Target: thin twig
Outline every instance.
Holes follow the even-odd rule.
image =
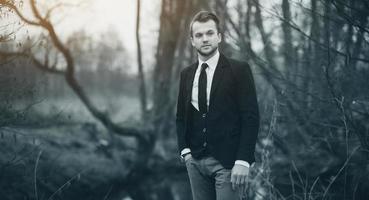
[[[84,170],[82,170],[79,172],[67,181],[54,192],[47,200],[51,200],[56,194],[65,188],[65,187],[70,185],[72,180],[78,179],[80,178],[80,174],[84,172],[82,171],[86,171]]]
[[[109,196],[112,190],[113,186],[114,185],[110,186],[109,190],[108,191],[104,197],[104,199],[102,200],[107,200],[107,199]]]
[[[323,195],[323,198],[321,199],[325,199],[325,197],[328,193],[329,190],[331,186],[335,181],[337,178],[345,168],[350,160],[351,158],[354,154],[360,147],[356,147],[352,152],[349,157],[348,157],[343,165],[335,176],[334,176],[332,181],[330,182]]]
[[[37,182],[37,169],[39,160],[42,153],[42,150],[40,150],[37,157],[34,170],[34,188],[35,196],[36,200],[40,199],[38,197]]]

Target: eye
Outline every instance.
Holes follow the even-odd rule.
[[[206,33],[209,37],[210,36],[214,35],[214,31],[209,31]]]
[[[195,36],[197,38],[201,38],[202,36],[202,34],[200,33],[196,33]]]

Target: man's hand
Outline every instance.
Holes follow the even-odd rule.
[[[185,156],[184,158],[185,162],[191,158],[192,156],[190,153],[186,155]]]
[[[238,187],[243,185],[246,184],[249,172],[249,167],[243,166],[244,165],[235,164],[233,168],[232,167],[231,177],[232,189],[235,190],[237,186]]]

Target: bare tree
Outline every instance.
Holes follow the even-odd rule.
[[[368,14],[366,1],[329,1],[312,0],[307,2],[284,0],[272,6],[264,5],[257,0],[247,1],[247,8],[237,10],[237,17],[245,18],[237,22],[231,15],[226,13],[227,27],[236,34],[239,48],[246,54],[241,56],[252,63],[264,79],[274,90],[272,97],[277,99],[278,105],[277,125],[280,129],[273,138],[273,146],[281,153],[274,156],[283,155],[285,162],[296,162],[294,166],[289,163],[285,163],[286,168],[291,165],[290,178],[280,175],[282,182],[291,180],[293,196],[303,194],[304,188],[313,186],[312,190],[317,192],[316,197],[327,198],[328,194],[338,196],[337,190],[341,190],[345,199],[353,193],[358,199],[360,192],[355,194],[354,188],[367,187],[362,183],[366,180],[349,170],[354,168],[366,174],[367,170],[361,169],[360,162],[367,162],[368,142],[367,126],[368,109],[367,92],[369,88],[363,82],[368,76],[367,63],[367,40]],[[315,163],[321,171],[315,174],[308,167],[309,160],[299,160],[310,155],[314,154],[319,158],[320,154],[328,154],[332,161],[319,164],[319,160]],[[311,179],[332,175],[336,178],[327,184],[322,180],[318,179],[311,183],[301,183],[301,171]],[[263,44],[261,50],[257,52],[252,48],[254,43]],[[317,189],[317,184],[330,188],[322,192]],[[256,29],[259,41],[253,39]],[[312,146],[316,147],[315,152],[308,151]],[[271,168],[278,173],[285,173],[281,170]],[[269,119],[269,113],[265,113],[264,118]],[[270,99],[265,100],[264,96],[265,103],[270,104]],[[361,161],[354,160],[354,156],[361,159]],[[354,183],[349,182],[353,179],[358,181]],[[273,43],[275,37],[279,42]],[[342,151],[336,151],[331,149],[342,149]],[[281,163],[273,163],[280,167]],[[331,187],[335,185],[335,192]]]
[[[56,53],[61,55],[62,60],[56,60],[50,63],[51,58],[50,51],[46,51],[41,57],[39,52],[33,52],[32,47],[18,51],[0,51],[0,58],[8,60],[21,57],[31,59],[35,66],[42,71],[59,75],[63,77],[68,85],[86,107],[91,114],[105,126],[112,135],[116,135],[135,138],[138,144],[136,152],[138,156],[133,165],[132,169],[124,179],[118,182],[135,199],[146,199],[150,195],[143,192],[145,189],[144,185],[148,178],[155,179],[159,177],[164,173],[168,175],[172,173],[175,174],[184,169],[179,163],[172,160],[165,160],[156,154],[154,150],[158,137],[154,132],[160,133],[164,132],[169,133],[174,130],[170,122],[173,116],[174,106],[176,101],[172,96],[175,91],[172,86],[173,77],[174,59],[177,51],[178,43],[183,35],[179,34],[184,28],[183,25],[188,22],[187,14],[192,12],[196,1],[173,1],[163,0],[160,21],[159,39],[157,55],[157,61],[154,71],[154,85],[153,99],[154,104],[151,113],[155,126],[151,126],[151,121],[142,128],[122,126],[112,121],[111,117],[93,103],[85,89],[81,85],[76,78],[76,65],[71,50],[66,43],[62,41],[55,29],[54,25],[50,19],[53,13],[54,9],[47,10],[45,15],[39,9],[39,4],[34,0],[29,0],[32,13],[30,17],[22,12],[21,7],[16,1],[0,0],[0,6],[18,17],[25,24],[39,28],[47,33],[47,38],[51,43]],[[138,46],[138,62],[140,86],[141,108],[143,114],[147,114],[147,102],[144,73],[142,59],[141,44],[139,36],[140,16],[140,1],[138,1],[137,9],[136,42]],[[151,176],[147,178],[147,174],[151,174]],[[64,66],[59,66],[64,63]]]

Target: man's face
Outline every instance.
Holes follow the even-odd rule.
[[[192,27],[192,31],[191,42],[193,47],[195,47],[200,55],[206,58],[209,57],[214,54],[218,47],[218,45],[221,41],[221,35],[217,30],[216,23],[212,20],[210,20],[206,22],[199,22],[197,21],[193,23]]]

